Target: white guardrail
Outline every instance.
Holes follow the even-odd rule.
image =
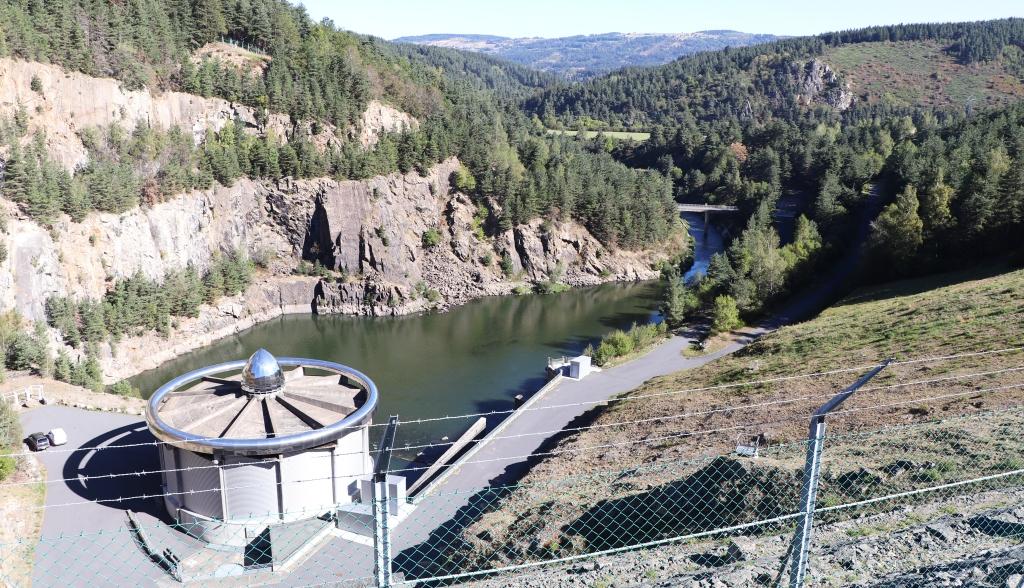
[[[44,390],[42,384],[34,384],[17,390],[0,393],[0,401],[10,402],[15,405],[29,402],[34,399],[35,401],[45,402]]]

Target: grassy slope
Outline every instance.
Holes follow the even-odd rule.
[[[824,56],[825,61],[843,75],[859,98],[871,102],[890,100],[902,106],[949,107],[960,107],[970,98],[975,99],[977,107],[1006,105],[1024,97],[1024,83],[998,61],[963,66],[951,55],[945,52],[942,44],[932,41],[914,42],[886,42],[851,44],[829,49]]]
[[[1024,271],[1001,267],[895,283],[860,291],[815,318],[768,335],[738,353],[697,369],[655,379],[625,396],[657,396],[621,401],[590,416],[597,428],[568,436],[547,449],[566,452],[543,459],[497,507],[468,529],[464,537],[475,546],[471,559],[497,564],[529,545],[546,545],[553,556],[588,544],[590,549],[617,546],[616,541],[635,541],[740,521],[741,517],[795,507],[808,415],[836,391],[857,379],[859,371],[769,384],[674,393],[683,390],[789,375],[869,365],[889,356],[907,360],[1024,344]],[[971,392],[983,388],[1024,382],[1021,372],[875,391],[865,387],[843,409],[902,404],[840,415],[830,419],[830,434],[853,439],[830,441],[822,499],[825,504],[857,499],[845,485],[863,467],[878,471],[897,458],[921,464],[917,474],[885,478],[879,492],[899,491],[977,472],[1003,471],[1021,466],[1005,460],[1020,450],[1015,444],[1018,414],[963,421],[959,416],[1018,405],[1024,394],[1020,389],[991,393]],[[685,489],[723,475],[720,468],[709,473],[709,459],[731,453],[738,438],[763,434],[776,446],[757,462],[743,462],[753,495],[745,495],[742,511],[718,522],[726,507],[716,502],[701,505],[699,511],[668,517],[659,510],[655,521],[638,528],[621,529],[622,513],[635,509],[661,509],[673,500],[695,505]],[[890,367],[870,384],[874,386],[1020,366],[1022,353],[1012,353]],[[872,435],[866,431],[905,426],[897,435]],[[606,476],[595,473],[645,466],[646,470]],[[914,399],[951,394],[965,395],[928,402]],[[750,403],[762,404],[753,408],[706,412]],[[704,412],[696,417],[649,420],[679,414]],[[914,424],[949,418],[953,421],[914,428]],[[569,476],[585,476],[584,481],[552,482]],[[658,464],[681,461],[687,465],[666,467]],[[784,398],[801,401],[764,405]],[[712,491],[723,491],[717,480]],[[626,519],[643,519],[634,512]],[[642,419],[644,423],[616,425]]]
[[[6,586],[5,582],[9,582],[11,586],[29,586],[31,582],[35,543],[42,525],[43,511],[40,507],[44,504],[46,489],[38,471],[20,471],[2,483],[13,484],[0,491],[0,518],[3,522],[0,526],[0,548],[10,551],[0,556],[0,585]],[[35,481],[38,483],[24,483]]]

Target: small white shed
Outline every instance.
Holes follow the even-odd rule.
[[[591,371],[591,357],[584,355],[583,355],[572,358],[569,362],[568,377],[576,379],[581,379]]]

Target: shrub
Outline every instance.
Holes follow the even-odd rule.
[[[514,267],[513,262],[511,256],[507,251],[503,251],[501,256],[500,265],[503,275],[507,278],[511,277],[514,271]]]
[[[456,190],[465,194],[472,194],[476,188],[476,181],[469,169],[464,166],[460,166],[457,170],[452,173],[450,180],[452,185]]]
[[[0,457],[0,481],[2,481],[14,473],[16,466],[16,459],[10,456]]]
[[[629,334],[633,339],[635,350],[643,349],[654,343],[665,331],[665,322],[656,324],[652,323],[641,325],[635,325],[630,329]]]
[[[43,89],[41,81],[37,75],[32,75],[30,83],[30,89],[34,92],[41,94]]]
[[[16,449],[21,442],[23,435],[19,419],[9,403],[0,401],[0,451],[5,452]],[[5,456],[0,458],[0,481],[4,480],[15,471],[17,463],[13,457]]]
[[[0,339],[3,345],[2,349],[5,367],[12,370],[31,370],[37,374],[48,375],[52,369],[52,360],[46,342],[46,335],[45,326],[41,323],[36,323],[31,334],[22,331],[22,322],[20,316],[15,313],[6,313],[2,319],[0,327]]]
[[[441,234],[437,229],[432,228],[422,233],[422,244],[424,248],[432,248],[438,246],[441,240]]]
[[[19,419],[11,404],[7,402],[0,402],[0,451],[14,447],[21,443],[23,435]]]
[[[571,288],[570,286],[559,282],[549,280],[536,283],[533,289],[539,294],[556,294],[564,292]]]
[[[131,385],[131,383],[126,380],[121,380],[108,387],[108,392],[116,395],[128,397],[141,397],[141,393],[138,389]]]
[[[627,332],[620,330],[615,330],[606,336],[603,342],[610,344],[614,350],[616,356],[623,356],[633,352],[636,347],[633,337]]]
[[[257,249],[253,254],[252,261],[256,266],[263,269],[267,269],[272,261],[276,258],[276,254],[272,249],[265,247]]]
[[[605,364],[616,356],[616,350],[608,341],[602,341],[593,353],[592,357],[595,363],[599,366],[605,365]]]
[[[659,338],[664,337],[667,332],[667,325],[663,322],[656,324],[646,324],[640,325],[634,324],[628,331],[618,330],[613,331],[605,336],[595,350],[593,345],[588,345],[582,354],[590,356],[597,365],[604,365],[612,359],[630,354],[635,351],[641,350],[657,342]]]
[[[430,288],[424,281],[420,281],[415,284],[413,292],[414,298],[419,297],[424,298],[430,302],[435,303],[441,300],[441,294],[437,290]]]

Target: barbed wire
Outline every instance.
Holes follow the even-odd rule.
[[[486,570],[478,570],[479,574],[492,574],[512,571],[524,565],[526,569],[532,566],[598,556],[606,554],[675,542],[683,539],[715,536],[774,525],[803,516],[804,512],[784,512],[778,516],[763,518],[700,531],[659,538],[652,541],[634,541],[628,545],[551,559],[544,557],[541,561],[503,566],[498,568],[488,565]],[[815,508],[813,512],[824,512],[854,508],[879,502],[966,486],[996,479],[1004,479],[1024,472],[1019,467],[1011,471],[991,473],[962,480],[948,482],[927,488],[915,489],[846,503]],[[549,481],[555,484],[568,484],[570,480],[595,479],[599,476],[606,475],[617,477],[615,474],[631,473],[636,474],[645,473],[655,469],[667,470],[684,464],[715,459],[717,456],[694,460],[661,461],[636,467],[577,476],[568,476]],[[127,527],[90,533],[77,534],[47,539],[42,537],[41,542],[75,541],[88,536],[132,533]],[[977,414],[899,426],[882,428],[871,432],[889,435],[894,428],[906,428],[912,426],[930,425],[964,419],[991,415],[994,411],[990,411],[983,414]],[[467,571],[445,576],[432,576],[428,578],[418,578],[415,582],[445,578],[453,579],[471,577],[477,573],[467,569],[462,569]],[[285,514],[307,514],[324,509],[333,509],[343,505],[335,503],[321,507],[288,510]],[[158,522],[152,527],[157,528],[177,529],[185,531],[199,523],[178,523],[167,526]],[[485,487],[477,492],[486,492],[495,498],[503,496],[503,487]],[[216,520],[217,523],[225,523],[228,528],[232,524],[245,524],[245,518],[227,521]],[[249,485],[225,488],[225,490],[274,486],[272,485]],[[283,513],[276,511],[267,511],[267,517],[280,517]],[[440,500],[449,495],[440,494],[427,497],[432,500]],[[431,518],[424,523],[440,523],[441,519]],[[1001,412],[1020,411],[1023,407],[1015,407]],[[250,513],[252,520],[263,520],[254,513]],[[294,481],[299,482],[327,478],[310,478]],[[797,447],[803,443],[794,443],[787,446]],[[346,582],[351,579],[337,579],[337,582]],[[372,528],[365,523],[368,532]],[[859,432],[857,436],[869,433]],[[187,494],[201,494],[200,491]],[[527,485],[515,485],[521,487]]]
[[[660,422],[764,407],[806,401],[827,396],[819,394],[741,405],[641,419],[608,423],[599,423],[583,426],[499,436],[483,440],[489,443],[498,441],[585,431],[595,429]],[[45,484],[72,482],[84,483],[93,480],[146,476],[150,475],[222,468],[229,464],[211,464],[211,465],[171,468],[93,475],[79,475],[75,477],[44,480]],[[1023,367],[1018,367],[904,382],[865,388],[860,392],[875,391],[961,380],[1000,374],[1024,371]],[[693,434],[702,435],[771,424],[782,421],[770,421],[766,423],[746,423],[725,428],[704,430]],[[444,447],[454,445],[457,441],[443,442],[387,449],[392,452]],[[363,451],[338,453],[312,454],[316,459],[331,459],[353,455],[365,455]],[[0,487],[37,484],[32,481],[0,483]],[[872,407],[836,411],[832,414],[840,414],[891,405],[877,405]],[[977,389],[968,392],[931,398],[940,399],[956,396],[979,394]],[[927,398],[903,401],[894,405],[927,401]],[[806,416],[801,415],[794,420],[805,420]],[[420,469],[429,469],[433,464]]]
[[[806,423],[808,418],[805,414],[788,418],[773,420],[698,431],[683,431],[659,437],[615,443],[611,443],[565,449],[559,449],[523,455],[501,457],[482,460],[468,461],[456,465],[460,467],[465,465],[524,459],[535,457],[544,457],[564,453],[579,452],[597,449],[607,449],[624,446],[661,441],[677,438],[688,437],[704,436],[710,433],[718,433],[787,422],[797,422]],[[886,408],[900,404],[917,403],[938,399],[944,399],[953,395],[945,395],[936,397],[915,399],[905,402],[860,408],[855,410],[862,411],[877,408]],[[1024,388],[1024,383],[988,389],[976,390],[958,395],[975,395],[1015,388]],[[429,469],[432,465],[423,467],[409,468],[386,471],[391,474]],[[838,410],[829,414],[837,414],[854,411],[850,409],[845,411]]]
[[[640,394],[572,403],[528,407],[498,411],[481,412],[458,415],[426,418],[403,421],[403,424],[409,425],[512,413],[518,411],[525,412],[639,400],[696,392],[700,392],[759,385],[863,371],[877,366],[879,362],[846,368],[775,377],[692,388],[688,388],[648,394]],[[936,356],[891,362],[888,366],[911,365],[957,359],[1015,352],[1024,350],[1024,346],[1018,346],[993,350],[966,352],[943,356]],[[387,423],[376,423],[369,426],[385,426]]]
[[[966,420],[984,418],[1011,413],[1024,413],[1024,406],[1013,406],[1007,408],[982,411],[978,413],[889,426],[883,428],[841,433],[830,432],[826,438],[831,442],[842,442],[855,439],[863,439],[878,435],[888,435],[895,431],[904,431],[911,429],[930,427]],[[567,481],[590,478],[606,475],[619,475],[651,469],[656,469],[662,465],[690,465],[709,462],[724,456],[735,455],[734,451],[723,454],[708,454],[700,457],[666,461],[658,460],[619,470],[607,470],[559,478],[555,480],[547,480],[526,483],[518,482],[500,486],[485,486],[489,489],[506,490],[535,486],[559,485]],[[774,453],[793,448],[806,448],[807,438],[783,442],[763,446],[758,449],[763,452]],[[457,490],[435,493],[425,496],[426,499],[438,496],[476,493],[485,487],[481,486],[467,490]]]
[[[516,412],[525,412],[638,400],[694,392],[708,391],[758,385],[861,371],[877,366],[877,364],[775,377],[701,387],[676,390],[658,393],[624,396],[613,398],[562,404],[534,406],[498,411],[471,413],[459,415],[400,421],[401,425],[411,425],[450,420],[494,416]],[[165,441],[158,440],[130,444],[104,445],[62,449],[51,448],[48,453],[68,453],[82,451],[94,451],[167,445],[176,446],[197,442],[216,441],[222,437],[197,437],[189,440]],[[982,351],[977,351],[891,362],[889,366],[907,365],[1007,353],[1024,350],[1024,346]],[[21,457],[35,454],[30,451],[0,453],[0,457]],[[372,423],[366,427],[385,427],[388,423]],[[438,446],[438,443],[420,446],[424,448]],[[409,450],[421,447],[404,447],[400,450]],[[358,453],[345,454],[354,455]]]
[[[467,494],[474,494],[484,490],[497,491],[506,491],[522,488],[565,484],[581,480],[593,480],[602,476],[619,477],[625,474],[635,474],[667,469],[671,467],[706,463],[733,453],[732,452],[673,460],[658,460],[627,468],[617,468],[564,477],[554,480],[529,483],[520,482],[497,486],[488,485],[465,490],[431,494],[424,497],[430,499]],[[123,502],[173,496],[183,496],[213,492],[247,489],[350,478],[357,479],[370,474],[366,473],[348,476],[320,477],[286,481],[152,494],[73,502],[36,507],[37,510],[53,507],[61,507],[108,502]],[[930,427],[970,419],[985,418],[1000,414],[1024,411],[1024,406],[1015,406],[1004,409],[987,411],[976,414],[951,417],[851,433],[829,434],[829,440],[836,441],[869,437],[873,435],[888,435],[894,430]],[[269,511],[265,514],[249,513],[249,519],[236,518],[226,524],[241,524],[248,520],[260,520],[269,517],[320,512],[317,508],[304,508],[290,511]],[[765,448],[770,451],[806,446],[807,439],[780,443]],[[1008,472],[947,484],[953,486],[1012,475],[1020,472]],[[331,508],[358,503],[331,503],[323,506]],[[636,443],[659,440],[661,438],[631,442]],[[100,530],[96,534],[108,533],[112,530]],[[829,507],[822,510],[835,510],[840,507]],[[885,500],[885,496],[873,501]],[[89,535],[83,533],[74,536]]]

